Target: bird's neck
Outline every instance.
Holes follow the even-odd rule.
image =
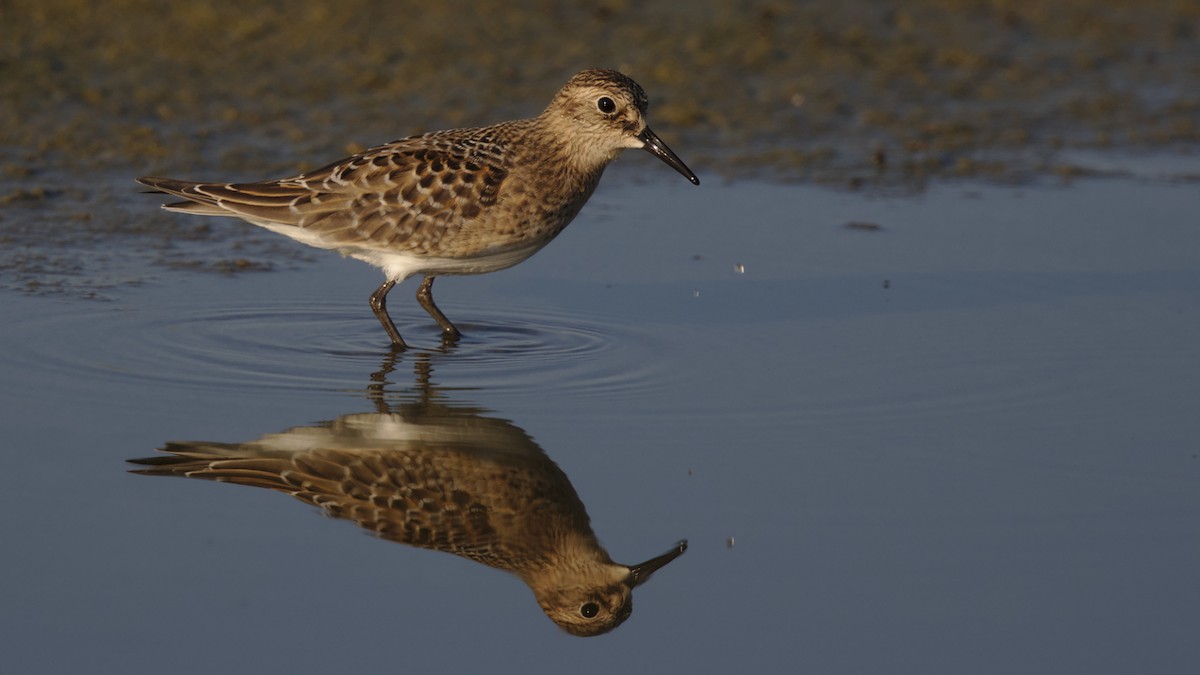
[[[558,180],[565,180],[587,187],[589,194],[598,182],[605,168],[619,154],[620,149],[607,149],[587,136],[562,132],[572,126],[569,120],[556,119],[554,111],[546,111],[530,126],[531,146],[558,159],[554,164]],[[547,163],[538,163],[539,166],[551,166]]]

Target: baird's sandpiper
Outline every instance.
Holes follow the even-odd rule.
[[[435,304],[430,290],[436,276],[478,274],[509,268],[537,252],[565,228],[592,195],[606,166],[625,148],[641,148],[658,157],[698,186],[700,180],[646,124],[647,98],[640,85],[615,70],[592,69],[579,72],[567,82],[538,117],[482,127],[433,132],[401,139],[291,178],[244,183],[206,183],[154,177],[137,178],[143,185],[189,200],[165,205],[164,209],[197,215],[237,217],[318,248],[334,250],[382,268],[386,278],[370,297],[371,308],[397,348],[407,346],[386,310],[386,296],[395,284],[414,274],[425,275],[416,295],[421,305],[441,326],[445,340],[456,340],[460,333]]]

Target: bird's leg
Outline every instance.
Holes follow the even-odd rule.
[[[444,340],[454,341],[461,337],[461,333],[448,319],[435,304],[431,292],[432,285],[435,277],[427,275],[423,280],[417,292],[417,298],[422,307],[433,317],[442,328]]]
[[[386,297],[388,293],[395,284],[395,280],[389,279],[380,285],[372,294],[370,298],[370,305],[377,318],[389,336],[393,345],[399,349],[406,349],[407,345],[392,321],[386,309]]]

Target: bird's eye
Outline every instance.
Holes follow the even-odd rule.
[[[610,98],[606,96],[598,99],[596,104],[599,111],[606,114],[611,113],[616,109],[616,103]]]
[[[599,612],[599,606],[594,602],[589,602],[582,605],[580,609],[580,614],[585,618],[594,618]]]

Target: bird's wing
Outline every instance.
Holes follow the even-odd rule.
[[[407,138],[383,145],[294,178],[248,183],[203,183],[153,177],[138,178],[139,182],[158,190],[185,198],[188,202],[169,204],[164,208],[202,215],[238,216],[259,224],[267,223],[301,228],[334,247],[385,248],[403,243],[410,250],[427,251],[436,249],[438,241],[497,204],[499,191],[509,172],[502,139],[482,128],[475,133],[461,131],[439,132]]]

